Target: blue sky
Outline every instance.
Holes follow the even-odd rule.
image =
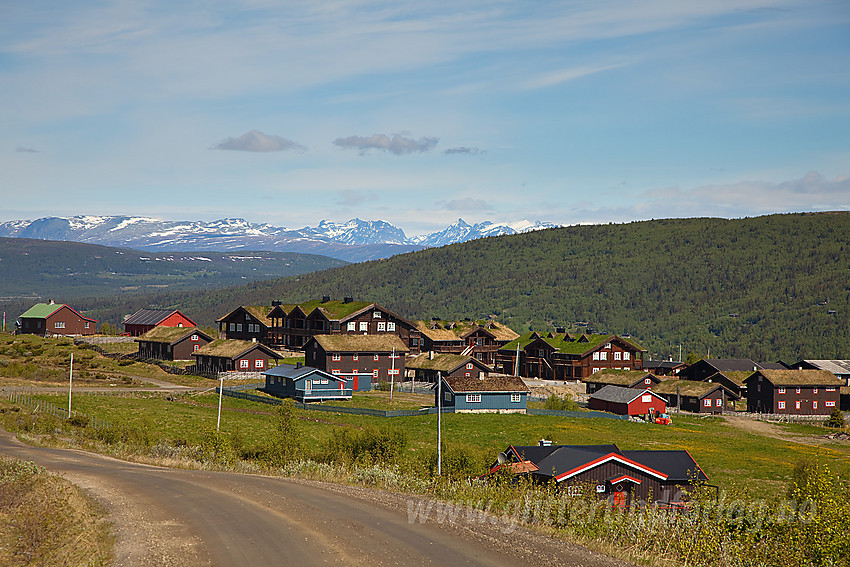
[[[440,229],[461,216],[468,222],[538,220],[567,224],[697,216],[744,217],[784,211],[850,210],[850,4],[845,0],[511,2],[503,1],[360,2],[356,1],[94,1],[58,2],[0,0],[0,220],[79,215],[137,215],[174,220],[209,220],[233,216],[292,228],[354,218],[390,220],[410,236]]]

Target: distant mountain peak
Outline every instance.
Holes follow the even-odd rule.
[[[489,236],[495,236],[555,227],[559,225],[524,220],[508,224],[485,221],[471,225],[461,218],[441,231],[410,238],[399,228],[386,221],[354,218],[342,224],[323,218],[317,226],[294,229],[254,223],[238,217],[231,217],[210,221],[165,221],[145,217],[80,215],[72,217],[50,217],[27,221],[18,220],[0,223],[0,237],[10,237],[73,241],[154,251],[209,251],[256,250],[287,251],[321,254],[353,262],[386,257],[427,247],[442,246]]]

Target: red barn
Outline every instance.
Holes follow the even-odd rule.
[[[666,400],[657,394],[647,389],[641,390],[611,385],[607,385],[590,396],[588,406],[592,409],[603,411],[607,411],[621,415],[640,416],[656,412],[666,413]]]
[[[177,310],[159,309],[141,309],[128,317],[123,321],[125,334],[132,336],[140,336],[156,327],[185,327],[189,328],[196,327],[196,323],[186,316]]]

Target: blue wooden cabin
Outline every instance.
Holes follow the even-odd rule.
[[[504,413],[525,413],[527,408],[527,400],[529,389],[519,376],[499,376],[497,377],[442,377],[442,408],[453,408],[454,412]],[[435,402],[438,393],[435,387]]]
[[[290,364],[281,364],[263,373],[266,380],[265,391],[273,396],[292,398],[298,401],[305,402],[341,399],[350,399],[353,392],[348,381],[342,376],[331,374],[319,369],[298,364],[294,365]]]

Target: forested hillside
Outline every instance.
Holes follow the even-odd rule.
[[[678,346],[701,355],[749,357],[760,361],[850,357],[850,212],[778,215],[743,219],[676,219],[552,229],[526,234],[488,238],[284,279],[257,283],[230,290],[170,298],[207,324],[239,304],[269,303],[273,299],[298,302],[327,295],[376,301],[410,318],[494,316],[518,330],[543,330],[587,321],[595,331],[630,333],[653,353],[678,355]]]

